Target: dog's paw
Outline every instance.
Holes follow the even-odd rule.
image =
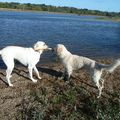
[[[102,96],[99,95],[98,97],[97,95],[97,99],[98,99]]]
[[[13,84],[10,83],[9,86],[12,87],[13,87]]]
[[[98,100],[101,96],[100,92],[99,95],[97,96]]]
[[[10,75],[10,79],[12,76],[13,75]]]
[[[38,79],[41,80],[42,79],[39,75]]]
[[[56,78],[59,80],[63,80],[65,78],[63,76],[61,77]]]
[[[34,79],[35,80],[31,80],[35,83],[38,81]]]

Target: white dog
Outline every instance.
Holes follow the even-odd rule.
[[[105,70],[111,73],[112,72],[113,72],[116,67],[120,65],[120,59],[119,59],[115,61],[110,65],[108,65],[100,64],[93,60],[85,57],[81,56],[74,55],[69,52],[64,45],[60,44],[58,44],[55,49],[54,49],[58,56],[61,60],[65,69],[65,71],[62,77],[60,77],[65,79],[67,76],[67,80],[69,80],[71,73],[72,75],[73,70],[76,70],[81,68],[84,67],[90,70],[91,76],[92,79],[98,88],[99,92],[98,99],[101,95],[101,92],[103,87],[104,81],[101,77],[103,69],[104,70]],[[102,84],[100,84],[100,79],[101,81]]]
[[[23,64],[23,65],[28,66],[29,74],[30,78],[33,82],[37,82],[38,81],[34,79],[32,73],[33,68],[38,78],[41,79],[41,76],[40,78],[39,73],[36,67],[36,64],[39,62],[40,56],[44,50],[49,49],[49,50],[52,48],[48,48],[48,46],[44,43],[46,42],[39,41],[32,47],[34,48],[27,48],[16,46],[8,46],[4,48],[1,50],[0,51],[1,56],[3,60],[7,67],[6,74],[6,78],[8,82],[9,86],[13,86],[13,84],[11,84],[10,79],[12,71],[14,67],[14,60],[16,60]]]

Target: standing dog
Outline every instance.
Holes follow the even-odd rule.
[[[39,73],[36,67],[36,64],[39,62],[40,56],[44,50],[48,49],[52,49],[51,48],[47,48],[49,47],[44,43],[46,42],[39,41],[32,47],[34,48],[27,48],[16,46],[8,46],[4,48],[1,51],[0,49],[0,54],[3,60],[7,67],[6,74],[6,78],[8,82],[9,86],[13,86],[13,83],[12,85],[10,81],[12,70],[13,72],[14,64],[14,60],[16,60],[23,64],[23,65],[28,66],[29,74],[30,78],[33,82],[37,82],[38,81],[34,79],[32,73],[33,68],[38,78],[41,79],[41,76],[40,78]]]
[[[83,67],[84,67],[88,69],[89,69],[91,74],[90,74],[92,79],[96,85],[99,91],[98,99],[101,95],[101,92],[103,87],[104,81],[101,77],[103,70],[105,70],[111,73],[112,72],[113,72],[116,67],[120,65],[120,59],[119,59],[115,61],[110,65],[108,65],[100,64],[93,60],[85,57],[81,56],[74,55],[69,52],[64,45],[60,44],[58,44],[54,50],[57,54],[58,56],[61,60],[64,66],[65,70],[64,74],[63,74],[62,78],[64,78],[65,79],[66,77],[68,81],[74,69],[75,70],[79,69]],[[101,81],[102,84],[100,84],[100,79]]]

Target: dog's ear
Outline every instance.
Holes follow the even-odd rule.
[[[38,50],[38,45],[36,43],[33,47],[35,51]]]
[[[57,53],[59,54],[63,51],[63,47],[62,46],[58,46],[60,47],[57,47]]]

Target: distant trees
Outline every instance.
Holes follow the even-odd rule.
[[[79,9],[72,7],[58,7],[49,5],[41,4],[30,4],[32,3],[23,4],[12,2],[11,3],[5,2],[0,2],[0,8],[5,8],[14,9],[29,10],[44,11],[55,12],[70,13],[80,14],[79,15],[81,14],[86,15],[96,15],[105,16],[112,17],[119,16],[120,18],[120,12],[116,13],[117,12],[106,12],[106,11],[104,12],[97,10]]]

